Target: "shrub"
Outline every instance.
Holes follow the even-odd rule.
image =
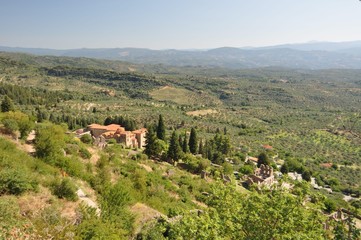
[[[307,170],[302,173],[302,178],[307,181],[309,181],[307,182],[311,181],[311,175],[310,171]]]
[[[222,164],[223,169],[222,167],[222,169],[224,174],[228,175],[232,175],[233,173],[233,167],[230,163],[226,162]]]
[[[324,202],[324,209],[327,213],[331,213],[335,211],[337,208],[337,207],[336,203],[332,200],[328,198],[326,198]]]
[[[73,156],[73,157],[70,158],[68,157],[59,156],[52,159],[54,162],[53,164],[57,167],[62,169],[71,176],[82,177],[83,177],[85,171],[83,163],[80,162],[78,158]]]
[[[133,160],[147,160],[148,158],[148,156],[147,155],[142,153],[139,153],[133,156],[132,157]]]
[[[79,153],[82,158],[86,159],[90,159],[92,155],[86,148],[80,148]]]
[[[20,129],[19,128],[18,123],[17,124],[16,120],[10,119],[5,119],[1,122],[3,122],[4,126],[8,133],[10,133],[10,134],[15,132]]]
[[[210,165],[210,161],[207,159],[196,157],[194,155],[190,154],[185,154],[183,158],[183,161],[187,164],[187,168],[190,172],[195,173],[200,173],[203,171],[201,170],[206,170]]]
[[[6,194],[10,194],[19,195],[28,190],[35,190],[37,186],[37,182],[30,178],[29,176],[24,169],[5,169],[1,171],[0,172],[0,195]]]
[[[92,137],[90,136],[92,135],[86,134],[85,134],[81,136],[80,139],[83,143],[87,144],[91,144],[93,141]]]
[[[64,151],[66,152],[66,154],[76,155],[79,149],[79,147],[77,145],[73,144],[67,144],[65,148],[64,147]]]
[[[65,178],[61,181],[55,181],[52,185],[52,190],[53,194],[57,196],[59,198],[64,198],[71,201],[76,201],[78,197],[77,196],[76,192],[77,188],[76,187],[68,178]]]
[[[246,165],[242,166],[239,170],[239,172],[245,175],[248,175],[253,173],[254,171],[254,167],[250,165]]]

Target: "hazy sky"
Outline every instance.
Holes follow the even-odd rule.
[[[140,47],[158,49],[177,48],[175,49],[210,48],[226,46],[238,47],[249,46],[257,46],[314,41],[344,41],[361,40],[361,2],[357,0],[0,0],[0,46],[55,48],[60,49],[85,47],[90,48],[133,47]]]

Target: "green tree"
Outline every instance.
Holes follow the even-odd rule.
[[[257,167],[258,166],[259,168],[262,164],[265,165],[270,165],[270,161],[266,153],[262,152],[258,157]]]
[[[351,215],[344,221],[334,221],[333,223],[334,227],[333,231],[334,235],[334,239],[357,240],[358,240],[361,238],[361,234],[360,229],[357,228],[353,218]]]
[[[233,170],[234,170],[232,165],[230,163],[226,162],[225,161],[222,165],[223,171],[223,173],[227,175],[231,175],[233,174]]]
[[[50,124],[46,124],[46,125],[39,126],[36,130],[35,147],[36,151],[36,155],[41,158],[45,158],[57,156],[61,156],[63,154],[63,150],[65,145],[64,136],[65,138],[65,132],[63,128],[61,126],[57,125]]]
[[[159,115],[159,118],[157,128],[157,138],[163,140],[165,140],[165,127],[162,115]]]
[[[187,137],[186,132],[183,139],[182,148],[182,149],[184,153],[188,153],[189,151],[188,142],[187,141]]]
[[[8,134],[15,134],[19,129],[19,127],[17,121],[13,119],[3,119],[2,122]]]
[[[5,112],[14,111],[15,109],[13,102],[6,94],[2,102],[1,103],[1,112]]]
[[[308,170],[307,170],[302,173],[302,177],[304,180],[309,182],[310,180],[311,182],[311,172]]]
[[[221,140],[221,151],[224,155],[228,155],[229,154],[231,150],[231,146],[229,137],[228,136],[224,136]]]
[[[280,173],[287,174],[289,171],[289,167],[287,163],[285,162],[281,167],[280,171],[282,172]]]
[[[177,132],[173,131],[170,141],[170,142],[167,155],[168,159],[174,160],[175,161],[179,160],[182,156],[182,149],[180,145],[179,144]]]
[[[60,181],[55,181],[52,185],[52,190],[53,194],[57,196],[59,198],[64,198],[71,201],[76,201],[78,198],[76,191],[77,189],[73,182],[68,179],[69,178],[65,178]]]
[[[148,132],[145,137],[146,139],[146,143],[144,151],[145,154],[150,158],[157,156],[158,154],[157,148],[155,143],[157,139],[156,135],[152,126],[148,127]]]
[[[168,239],[255,239],[259,240],[264,239],[325,239],[327,233],[323,228],[324,217],[319,211],[311,209],[306,209],[302,204],[304,200],[304,196],[295,196],[284,190],[268,191],[263,194],[256,192],[251,192],[245,195],[235,190],[235,186],[225,185],[219,183],[214,185],[209,196],[205,202],[208,206],[201,214],[192,212],[184,214],[182,218],[175,224],[170,224],[165,228]]]
[[[132,200],[127,186],[120,181],[115,184],[115,185],[107,187],[102,194],[102,197],[100,202],[101,210],[101,217],[103,221],[110,222],[117,225],[117,228],[127,232],[129,235],[133,228],[134,216],[129,212],[128,207]]]
[[[197,143],[198,145],[197,133],[194,127],[193,129],[192,127],[189,140],[189,149],[192,154],[196,154],[197,152],[197,146],[198,148]]]
[[[27,115],[21,112],[16,111],[16,112],[11,111],[11,112],[4,113],[2,121],[4,125],[11,133],[15,133],[17,131],[21,132],[20,133],[20,138],[25,139],[28,135],[31,129],[33,129],[34,125],[34,121]]]

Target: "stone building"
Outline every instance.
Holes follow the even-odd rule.
[[[255,170],[254,174],[248,176],[246,183],[248,185],[256,184],[260,186],[271,186],[274,182],[274,176],[273,169],[271,166],[263,165],[263,163],[260,167]]]
[[[147,128],[143,128],[133,131],[126,131],[124,127],[121,126],[116,124],[112,124],[105,126],[97,124],[92,124],[87,126],[86,131],[89,131],[94,138],[96,139],[101,137],[105,139],[106,140],[115,139],[117,143],[119,143],[123,144],[127,147],[138,148],[143,148],[145,145],[145,136],[147,132]]]

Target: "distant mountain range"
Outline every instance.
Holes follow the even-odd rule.
[[[64,50],[33,48],[24,48],[0,47],[0,51],[28,53],[38,55],[65,56],[72,57],[83,57],[113,60],[120,60],[134,63],[151,64],[160,64],[178,66],[197,66],[216,67],[235,68],[278,67],[313,69],[347,68],[354,69],[361,69],[361,41],[356,41],[352,42],[315,42],[299,44],[288,44],[264,47],[250,48],[243,48],[225,47],[207,50],[155,50],[140,48],[130,48],[74,49]]]

